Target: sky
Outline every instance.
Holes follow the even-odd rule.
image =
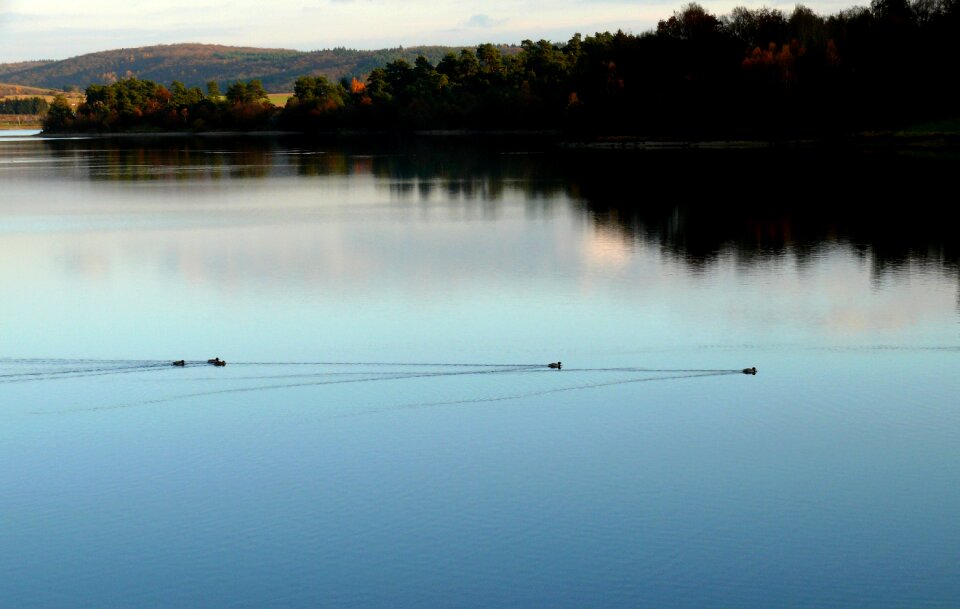
[[[549,0],[271,0],[166,0],[154,4],[121,0],[87,0],[81,3],[52,0],[0,0],[0,63],[41,59],[63,59],[86,53],[112,49],[187,42],[311,50],[338,47],[374,49],[431,44],[474,46],[481,43],[519,43],[522,39],[566,41],[577,31],[585,35],[619,29],[639,35],[680,8],[688,0]],[[722,0],[699,2],[712,13],[722,15],[738,4],[756,9],[764,5],[791,12],[795,3]],[[820,0],[803,4],[826,15],[863,2]]]

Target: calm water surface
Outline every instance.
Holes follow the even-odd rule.
[[[257,139],[47,140],[0,134],[0,607],[392,608],[507,607],[688,608],[853,607],[956,607],[960,601],[960,343],[956,219],[943,198],[960,164],[956,155],[804,151],[576,152],[516,143],[342,144]],[[901,214],[876,211],[878,197],[903,200]],[[223,369],[202,363],[215,355],[229,361]]]

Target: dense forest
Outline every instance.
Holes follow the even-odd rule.
[[[49,108],[48,102],[44,99],[40,97],[32,97],[30,98],[20,98],[0,99],[0,114],[23,115],[39,115],[47,112]]]
[[[274,92],[291,91],[296,77],[307,75],[322,75],[333,79],[357,77],[367,74],[374,68],[398,59],[413,61],[420,54],[435,62],[451,51],[458,52],[460,48],[428,46],[374,50],[327,49],[308,52],[292,50],[200,44],[174,44],[96,52],[58,61],[28,62],[13,64],[0,64],[0,81],[64,90],[81,89],[91,84],[108,85],[123,79],[135,78],[167,83],[174,81],[183,82],[187,87],[201,86],[213,79],[225,85],[258,78],[268,90]]]
[[[957,68],[960,50],[954,39],[960,31],[960,0],[874,0],[869,7],[855,7],[825,18],[800,5],[789,15],[775,9],[738,9],[717,18],[697,4],[688,4],[660,23],[655,30],[638,35],[605,32],[585,37],[577,34],[564,44],[524,40],[519,53],[507,54],[490,44],[448,53],[436,63],[421,55],[412,63],[400,58],[373,69],[363,78],[331,80],[321,75],[296,78],[293,95],[281,110],[267,103],[261,81],[234,82],[221,97],[218,82],[208,82],[206,91],[175,82],[169,87],[132,78],[86,88],[86,101],[74,113],[62,98],[54,101],[45,126],[48,131],[151,129],[278,129],[296,131],[456,129],[563,130],[570,133],[715,138],[826,136],[952,116],[958,107]]]

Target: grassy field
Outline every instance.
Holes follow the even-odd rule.
[[[40,97],[51,103],[57,94],[64,94],[75,109],[84,99],[84,94],[80,92],[65,93],[61,91],[13,84],[0,83],[0,100],[10,99]],[[35,115],[0,114],[0,130],[21,129],[40,129],[42,125],[42,115]]]
[[[268,94],[269,101],[275,106],[282,107],[286,105],[287,99],[293,95],[292,93],[272,93]]]
[[[41,117],[32,115],[4,115],[0,114],[0,130],[23,129],[39,129],[42,127],[41,122]]]
[[[56,92],[52,90],[48,89],[19,85],[0,83],[0,98],[9,97],[17,98],[24,97],[50,97],[51,99]]]
[[[86,98],[84,92],[66,92],[54,90],[11,84],[0,83],[0,99],[40,97],[51,103],[57,94],[65,95],[74,108]]]

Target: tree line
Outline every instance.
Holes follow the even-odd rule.
[[[48,130],[203,129],[276,129],[317,132],[347,129],[400,130],[431,129],[559,129],[574,133],[696,137],[774,137],[833,134],[951,116],[960,105],[955,84],[960,49],[953,39],[960,31],[960,0],[873,0],[869,7],[855,7],[824,17],[799,4],[790,15],[776,9],[737,8],[719,18],[695,3],[685,5],[651,31],[637,35],[605,32],[584,37],[577,33],[565,43],[524,40],[518,53],[506,54],[490,43],[448,54],[435,63],[420,55],[413,63],[400,59],[372,69],[366,77],[332,81],[320,75],[297,78],[293,94],[282,109],[268,104],[260,81],[234,84],[221,96],[212,81],[204,91],[174,82],[170,88],[134,78],[87,88],[87,101],[72,112],[56,99],[45,123]]]
[[[43,97],[32,97],[28,98],[18,98],[0,99],[0,114],[29,115],[38,115],[46,113],[49,108],[49,104]]]

